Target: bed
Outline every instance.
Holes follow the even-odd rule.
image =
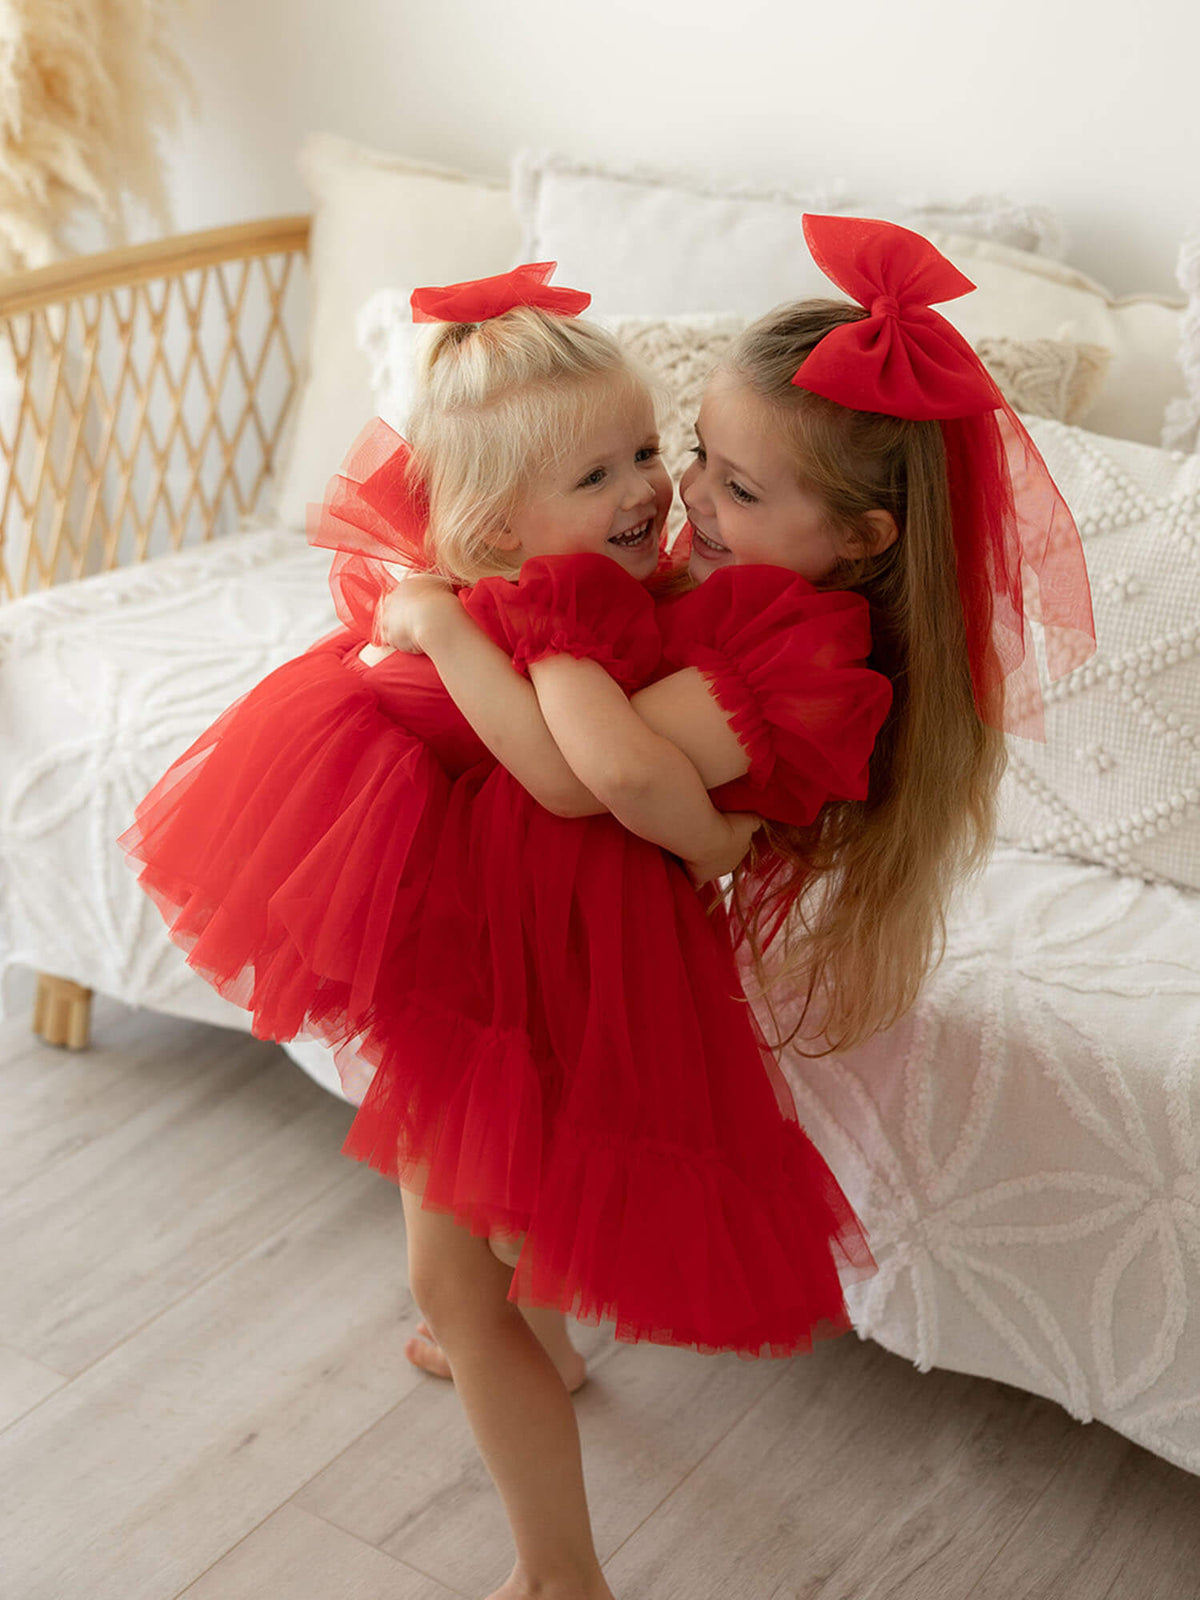
[[[1161,416],[1186,400],[1176,358],[1184,307],[1155,297],[1119,302],[1038,248],[1037,218],[1014,212],[1006,239],[956,234],[949,249],[988,295],[990,322],[967,333],[1019,368],[1013,346],[1043,346],[1012,380],[1041,385],[1050,414],[1026,419],[1078,518],[1092,575],[1100,652],[1049,693],[1047,746],[1013,742],[998,849],[952,909],[945,956],[910,1015],[864,1046],[819,1060],[783,1057],[801,1115],[868,1227],[880,1273],[850,1291],[856,1329],[917,1364],[985,1375],[1048,1396],[1081,1420],[1099,1419],[1189,1471],[1200,1472],[1200,455],[1162,447]],[[715,351],[772,288],[750,282],[766,228],[794,225],[805,198],[742,215],[750,197],[683,193],[552,162],[519,165],[515,190],[322,141],[305,152],[315,216],[271,220],[65,264],[0,284],[0,439],[6,456],[0,582],[0,972],[40,974],[35,1025],[47,1042],[85,1047],[90,992],[235,1029],[249,1020],[192,975],[114,847],[138,797],[217,712],[272,667],[335,625],[323,556],[302,538],[303,512],[371,409],[402,421],[408,344],[403,285],[468,277],[524,259],[561,258],[560,278],[601,285],[597,304],[688,403]],[[692,256],[689,282],[629,281],[640,206],[668,227],[671,203],[695,230],[723,229],[707,283]],[[299,1041],[289,1055],[332,1094],[342,1092],[326,1051]],[[609,255],[582,276],[585,226],[604,230]],[[1066,419],[1087,390],[1087,427]]]

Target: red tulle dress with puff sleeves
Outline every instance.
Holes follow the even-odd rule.
[[[121,842],[194,968],[251,1014],[260,1037],[318,1036],[332,1045],[357,1112],[344,1148],[478,1233],[523,1236],[509,1298],[615,1324],[616,1337],[756,1355],[788,1355],[848,1326],[842,1286],[875,1270],[862,1230],[835,1179],[799,1125],[788,1089],[742,995],[728,916],[671,855],[627,832],[609,816],[563,820],[542,809],[492,757],[454,706],[428,659],[397,652],[373,667],[359,661],[362,627],[339,631],[271,674],[226,712],[176,761],[142,803]],[[870,637],[865,601],[821,593],[780,568],[721,570],[696,591],[660,604],[607,556],[581,554],[526,562],[518,583],[491,578],[459,594],[467,610],[519,666],[559,650],[599,660],[627,692],[681,665],[704,672],[750,755],[750,773],[715,794],[719,805],[808,822],[830,796],[863,797],[870,749],[891,697],[888,681],[865,667]],[[334,566],[369,599],[379,586],[359,548],[348,548]]]
[[[382,981],[372,1028],[384,1047],[345,1148],[402,1181],[420,1157],[426,1200],[470,1226],[524,1234],[510,1298],[560,1308],[584,1320],[613,1319],[618,1337],[754,1355],[793,1353],[848,1327],[842,1286],[875,1270],[862,1230],[835,1178],[798,1123],[790,1093],[742,992],[728,915],[672,855],[628,832],[609,816],[563,819],[546,812],[502,767],[455,782],[416,942]],[[889,681],[864,665],[870,646],[867,604],[857,595],[819,593],[795,574],[764,565],[717,572],[699,589],[654,607],[646,590],[601,554],[527,560],[517,583],[492,578],[474,586],[468,607],[520,667],[558,651],[599,661],[627,691],[679,667],[698,666],[747,748],[751,771],[715,793],[718,804],[796,823],[811,822],[830,796],[864,797],[869,755],[892,696]]]

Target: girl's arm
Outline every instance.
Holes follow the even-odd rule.
[[[544,808],[561,817],[603,814],[608,808],[577,778],[546,727],[533,685],[514,669],[510,659],[469,616],[454,593],[441,581],[412,576],[384,599],[380,619],[382,633],[393,646],[427,654],[451,697],[482,742]]]
[[[547,727],[577,777],[628,829],[696,863],[718,861],[741,841],[747,845],[753,828],[746,817],[724,815],[713,808],[706,789],[748,770],[748,758],[698,672],[693,677],[715,715],[710,718],[695,699],[676,691],[650,699],[651,712],[659,716],[662,732],[649,724],[598,662],[559,655],[531,664],[530,673]],[[704,754],[706,770],[700,769],[675,739],[674,722],[681,723],[686,741]]]
[[[561,816],[595,815],[610,810],[632,831],[682,856],[699,884],[733,870],[748,848],[758,818],[718,813],[708,799],[705,784],[725,781],[723,777],[701,778],[689,760],[672,744],[668,725],[651,733],[632,710],[623,692],[598,663],[558,656],[535,667],[549,683],[554,672],[567,697],[565,721],[570,729],[575,688],[569,681],[570,667],[586,667],[584,717],[594,709],[621,731],[616,761],[598,766],[588,759],[603,750],[604,733],[596,733],[599,744],[587,750],[567,732],[575,757],[612,792],[600,796],[575,769],[547,727],[535,687],[513,668],[509,657],[482,631],[443,582],[410,578],[384,601],[383,632],[398,648],[419,649],[433,661],[449,694],[488,749],[544,807]],[[741,747],[696,673],[691,675],[740,759]],[[682,708],[663,705],[665,724]],[[694,727],[684,726],[685,738],[699,746]],[[651,701],[657,711],[661,696]]]
[[[631,699],[632,708],[650,729],[671,741],[684,752],[700,774],[707,789],[716,788],[748,773],[750,765],[748,753],[730,724],[726,711],[720,706],[699,669],[689,666],[636,692]]]

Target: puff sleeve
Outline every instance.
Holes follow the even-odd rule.
[[[512,657],[515,668],[526,674],[531,663],[556,653],[596,661],[628,692],[646,682],[658,664],[662,646],[651,594],[613,559],[594,552],[529,558],[523,563],[517,582],[500,578],[484,578],[462,597],[467,610]]]
[[[658,608],[663,651],[659,674],[691,666],[702,672],[750,758],[749,774],[713,791],[713,802],[723,809],[750,809],[787,824],[807,825],[830,798],[861,799],[867,795],[869,757],[892,701],[891,681],[865,664],[871,648],[869,606],[860,594],[817,590],[805,579],[783,569],[762,564],[719,569],[696,589]]]

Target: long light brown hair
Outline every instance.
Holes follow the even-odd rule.
[[[872,754],[866,800],[828,802],[810,827],[765,826],[766,848],[734,876],[734,910],[742,921],[759,985],[775,1020],[779,1038],[814,1056],[849,1047],[896,1021],[914,1004],[923,980],[944,953],[946,909],[954,886],[983,867],[994,836],[995,794],[1006,760],[1004,736],[981,720],[975,705],[958,586],[945,452],[940,425],[851,410],[823,399],[790,382],[803,358],[831,329],[869,314],[848,302],[816,300],[784,306],[747,328],[720,365],[771,404],[794,455],[798,483],[821,498],[841,556],[817,588],[857,591],[869,603],[873,643],[869,664],[892,680],[893,702]],[[894,516],[900,537],[876,554],[866,512],[881,509]],[[773,996],[795,997],[799,1016],[785,1041]],[[773,913],[793,902],[777,936],[767,944]]]

